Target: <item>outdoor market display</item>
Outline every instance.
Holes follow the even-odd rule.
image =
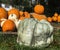
[[[15,32],[16,28],[17,30],[17,35],[18,33],[17,42],[21,45],[22,44],[23,46],[23,44],[27,46],[41,47],[46,47],[53,42],[53,33],[52,35],[53,30],[53,26],[51,24],[52,22],[56,22],[59,23],[60,21],[60,15],[59,14],[55,12],[53,15],[54,16],[49,17],[51,16],[46,16],[44,13],[45,8],[43,7],[45,6],[41,5],[37,4],[39,5],[35,5],[34,10],[33,8],[34,12],[30,13],[26,11],[22,11],[15,8],[14,7],[8,11],[7,12],[4,8],[0,7],[0,27],[2,28],[1,31],[2,32]]]

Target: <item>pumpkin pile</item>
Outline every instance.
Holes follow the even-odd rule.
[[[21,11],[17,10],[19,9],[13,8],[8,11],[7,12],[4,8],[0,7],[0,27],[1,27],[3,32],[11,31],[15,31],[13,30],[18,29],[18,24],[19,26],[20,21],[24,20],[26,18],[30,18],[30,12],[29,14],[26,10],[25,12]]]
[[[60,20],[60,15],[57,13],[53,13],[55,14],[51,17],[47,17],[47,21],[52,22],[58,22],[59,24]]]
[[[23,44],[27,46],[34,46],[34,47],[47,47],[53,41],[53,35],[52,32],[53,32],[53,26],[49,22],[52,22],[52,19],[53,21],[57,21],[58,20],[58,22],[60,22],[59,18],[60,19],[60,17],[57,14],[54,15],[54,17],[51,18],[51,17],[49,17],[48,18],[44,15],[44,6],[43,5],[37,5],[34,7],[34,12],[33,13],[29,13],[27,11],[24,12],[15,8],[13,8],[8,11],[5,10],[4,8],[0,8],[0,26],[1,26],[3,32],[9,32],[10,31],[12,32],[12,31],[15,31],[15,29],[18,29],[18,37],[17,37],[17,42],[21,45]],[[50,21],[48,22],[48,21]]]
[[[10,29],[11,28],[12,29],[8,31],[12,31],[16,29],[13,29],[15,28],[18,29],[18,26],[20,22],[27,18],[32,18],[36,19],[40,21],[40,20],[44,19],[50,22],[60,22],[60,15],[57,14],[59,13],[55,13],[52,17],[47,17],[44,13],[44,9],[45,9],[43,5],[38,4],[38,6],[37,4],[34,8],[34,12],[33,13],[29,13],[26,11],[24,12],[15,8],[13,8],[8,11],[7,12],[4,8],[0,7],[0,27],[1,27],[3,32],[6,32],[4,30],[5,26],[5,22],[7,26],[6,30],[8,28]],[[13,28],[10,27],[9,26],[9,21],[13,22],[14,23],[10,25],[13,26],[14,25],[14,28]]]
[[[24,19],[20,23],[18,27],[18,33],[17,42],[21,45],[29,46],[32,47],[30,46],[35,47],[40,47],[38,48],[46,47],[51,43],[53,42],[53,33],[52,35],[53,30],[53,26],[47,21],[47,18],[44,14],[43,16],[44,11],[44,7],[41,5],[36,5],[34,8],[34,12],[29,14],[28,12],[20,12],[20,16],[20,20],[21,19]],[[22,18],[21,17],[25,17],[23,18]],[[25,20],[24,18],[26,18]]]

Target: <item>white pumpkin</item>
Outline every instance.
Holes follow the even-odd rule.
[[[4,23],[7,19],[3,18],[1,20],[1,27],[2,27]]]
[[[9,19],[13,21],[15,23],[16,27],[17,29],[20,22],[20,20],[18,20],[17,16],[14,14],[10,14],[8,18]]]
[[[21,45],[31,46],[38,47],[47,47],[52,41],[53,43],[53,36],[52,31],[53,33],[53,28],[51,24],[47,21],[43,19],[44,20],[39,21],[34,19],[35,18],[32,18],[28,19],[24,19],[24,20],[20,22],[18,29],[18,35],[17,42]]]
[[[18,20],[17,16],[14,14],[10,14],[8,18],[9,19],[13,20],[14,21]]]
[[[53,28],[49,22],[43,19],[44,20],[42,20],[39,22],[44,23],[48,24],[50,28],[50,32],[54,31],[53,30]]]

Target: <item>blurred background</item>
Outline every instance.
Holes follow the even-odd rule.
[[[3,3],[12,5],[14,7],[24,11],[33,12],[33,8],[36,4],[40,4],[44,5],[45,9],[45,13],[47,16],[51,16],[56,12],[60,13],[60,0],[0,0],[0,3]]]

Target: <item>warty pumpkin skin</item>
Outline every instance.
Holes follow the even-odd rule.
[[[20,14],[19,16],[19,10],[14,8],[8,11],[8,16],[11,14],[15,14],[19,19]]]
[[[52,32],[53,32],[53,28],[49,22],[45,20],[44,19],[40,21],[36,19],[32,18],[28,18],[30,19],[24,19],[24,20],[20,22],[18,29],[18,35],[17,42],[21,45],[31,46],[38,47],[46,47],[53,41],[53,37]]]
[[[11,20],[7,20],[3,23],[2,30],[3,32],[12,31],[16,30],[15,29],[15,23]]]
[[[44,12],[44,6],[42,5],[36,5],[34,8],[34,12],[39,14],[43,14]]]
[[[0,7],[0,19],[5,18],[7,18],[7,11],[3,8]]]

